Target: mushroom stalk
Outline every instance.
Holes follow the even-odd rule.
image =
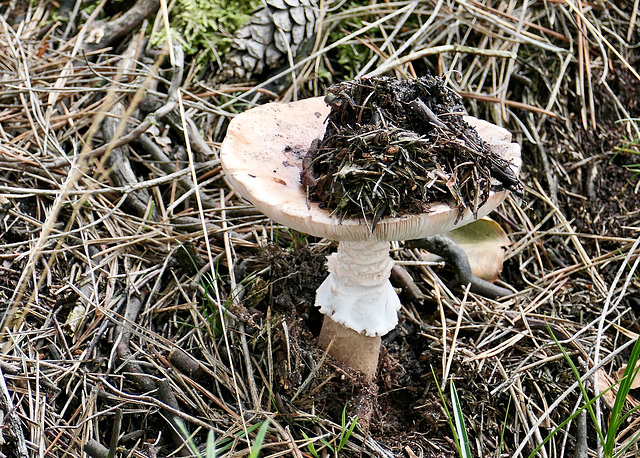
[[[363,373],[367,379],[372,379],[376,372],[381,336],[392,330],[397,324],[397,312],[400,307],[400,301],[389,280],[393,262],[389,255],[389,242],[370,241],[364,242],[352,242],[344,241],[339,244],[337,252],[328,257],[327,267],[330,274],[317,291],[316,305],[325,316],[319,339],[319,345],[345,364]]]

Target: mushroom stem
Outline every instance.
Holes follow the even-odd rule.
[[[397,323],[397,312],[401,306],[396,292],[389,282],[393,261],[389,256],[389,242],[343,242],[339,244],[337,252],[328,257],[327,266],[330,274],[317,291],[316,304],[325,317],[319,340],[319,345],[345,364],[363,373],[369,381],[375,374],[380,346],[380,337],[394,328]]]
[[[325,315],[318,341],[319,347],[328,351],[329,354],[340,361],[347,366],[363,374],[366,381],[370,381],[375,377],[380,349],[381,341],[381,336],[369,337],[355,331],[341,324],[334,321],[329,317]]]

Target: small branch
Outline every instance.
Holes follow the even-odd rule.
[[[199,362],[189,354],[178,347],[171,348],[168,358],[169,362],[182,372],[188,376],[192,378],[197,375],[201,372],[201,366]]]
[[[119,342],[117,348],[117,355],[124,366],[125,371],[127,372],[126,377],[137,385],[141,392],[145,393],[149,393],[156,390],[156,385],[152,377],[144,373],[139,363],[135,361],[129,347],[123,342]]]
[[[12,375],[17,375],[21,373],[22,369],[18,366],[13,365],[9,363],[3,362],[5,361],[0,361],[0,371],[2,371],[8,373]]]
[[[404,267],[396,264],[393,267],[391,271],[390,280],[393,286],[402,290],[402,294],[410,301],[419,301],[424,299],[424,295],[416,284],[411,276]]]
[[[116,355],[120,361],[124,364],[125,370],[128,372],[127,377],[135,383],[143,393],[148,393],[156,390],[156,384],[152,377],[145,374],[138,362],[135,361],[129,347],[130,339],[132,332],[131,324],[135,322],[142,306],[143,301],[138,296],[133,296],[129,298],[123,319],[122,324],[117,327],[116,332],[119,338],[116,349]]]
[[[416,99],[409,103],[409,107],[417,113],[422,119],[424,121],[442,129],[447,129],[447,127],[437,116],[420,98],[416,98]]]
[[[576,444],[574,454],[574,458],[588,458],[588,443],[587,420],[587,413],[585,409],[578,415],[577,419]]]
[[[154,123],[156,119],[161,119],[174,110],[177,103],[177,99],[176,95],[182,81],[184,61],[184,53],[181,46],[178,44],[174,47],[175,61],[171,83],[168,92],[168,98],[167,102],[152,113],[146,116],[144,120],[134,129],[129,133],[90,151],[81,154],[87,159],[97,157],[114,148],[118,148],[128,144],[139,137],[149,129]],[[42,161],[42,165],[49,169],[54,169],[69,166],[72,162],[71,158],[65,157],[60,157],[50,161]]]
[[[487,56],[509,58],[514,59],[518,56],[514,52],[488,49],[483,49],[455,44],[432,47],[420,50],[412,53],[400,59],[385,63],[372,72],[366,75],[367,77],[381,75],[395,68],[418,59],[428,56],[449,52],[475,54]]]
[[[121,147],[113,147],[105,160],[110,172],[111,178],[116,185],[122,187],[137,184],[139,181],[132,167],[127,150]],[[144,219],[148,211],[149,202],[151,197],[147,189],[137,189],[126,196],[125,204],[133,214]],[[105,117],[101,127],[105,139],[114,138],[117,131],[120,117],[124,110],[122,103],[116,103],[111,110],[115,117]]]
[[[443,258],[454,267],[456,274],[454,281],[452,282],[455,287],[463,287],[471,283],[471,292],[493,299],[514,294],[511,290],[495,285],[472,274],[467,255],[459,246],[450,239],[444,235],[436,235],[427,238],[415,240],[407,242],[407,245],[412,248],[421,248],[426,250]]]
[[[135,323],[142,306],[142,300],[136,296],[128,297],[122,323],[116,328],[116,335],[120,335],[120,342],[122,342],[128,347],[130,342],[130,338],[132,333],[131,323]]]
[[[103,48],[114,46],[116,42],[139,27],[145,19],[158,10],[159,6],[159,0],[138,0],[129,10],[118,18],[103,25],[103,35],[100,40],[94,43],[90,43],[85,46],[88,51],[94,51]]]
[[[144,149],[150,154],[157,165],[166,173],[173,173],[175,168],[173,163],[170,159],[154,141],[146,134],[142,134],[137,140]],[[220,205],[208,195],[197,188],[204,208],[209,209],[215,208]],[[183,175],[177,180],[183,190],[186,191],[196,188],[190,175],[188,174]]]
[[[462,91],[456,91],[461,97],[484,101],[492,103],[504,104],[504,105],[537,113],[554,118],[558,117],[557,113],[552,112],[536,106],[520,102],[507,99],[503,99],[496,97],[484,94]]]
[[[94,439],[90,439],[83,447],[83,451],[92,458],[108,458],[109,453],[109,449],[108,449],[98,441]]]
[[[187,443],[188,437],[184,437],[182,432],[178,424],[181,423],[185,429],[186,426],[180,417],[174,413],[166,409],[163,409],[169,420],[172,424],[171,430],[175,446],[179,448],[174,453],[178,456],[186,457],[191,455]],[[172,390],[168,379],[164,379],[161,383],[158,389],[158,397],[163,403],[173,408],[173,409],[181,411],[176,398]]]
[[[238,332],[240,336],[242,352],[244,359],[247,372],[247,381],[249,385],[252,402],[254,410],[260,411],[260,403],[258,391],[255,381],[253,366],[251,360],[251,353],[249,349],[244,324],[241,320],[238,324]]]
[[[0,404],[3,406],[4,414],[9,417],[9,423],[11,431],[17,443],[17,448],[15,451],[20,458],[29,458],[29,454],[24,436],[20,419],[12,402],[11,395],[9,391],[1,367],[0,370]]]
[[[211,148],[206,142],[200,133],[194,121],[188,115],[185,118],[188,136],[192,150],[203,157],[214,157],[215,155]],[[168,124],[170,128],[179,133],[181,138],[184,137],[183,126],[181,116],[175,111],[171,111],[161,116],[157,114],[159,120]],[[141,102],[140,106],[141,112],[151,113],[157,110],[159,106],[162,106],[162,102],[155,97],[148,96]]]
[[[107,457],[110,458],[115,458],[117,451],[117,446],[119,441],[122,422],[123,413],[121,408],[117,408],[115,411],[114,421],[112,429],[112,433],[109,450]]]
[[[109,316],[106,317],[98,330],[94,335],[87,348],[85,355],[81,360],[87,360],[91,359],[97,345],[99,341],[102,337],[111,323],[114,319],[120,308],[124,303],[127,299],[129,293],[129,289],[127,286],[122,293],[120,298],[114,307],[110,310],[110,314],[114,314],[111,317]]]

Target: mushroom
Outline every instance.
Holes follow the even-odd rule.
[[[492,192],[486,203],[480,207],[475,215],[468,209],[463,212],[447,203],[431,204],[429,212],[382,218],[374,227],[358,218],[336,218],[331,212],[308,200],[305,187],[301,183],[302,162],[313,140],[324,135],[324,122],[330,110],[322,98],[312,98],[290,103],[271,103],[251,109],[233,119],[221,147],[220,158],[230,185],[259,210],[277,223],[307,234],[339,242],[337,252],[329,256],[327,264],[329,275],[316,292],[316,305],[325,316],[318,343],[331,355],[362,374],[369,382],[375,376],[382,337],[397,325],[400,301],[388,278],[394,263],[389,254],[390,242],[423,238],[449,231],[486,215],[504,200],[509,191]],[[511,142],[511,134],[501,127],[468,116],[464,119],[474,127],[491,149],[510,164],[516,176],[521,166],[520,145]]]

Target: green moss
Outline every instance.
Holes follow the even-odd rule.
[[[339,46],[335,52],[335,60],[340,66],[340,70],[345,79],[352,79],[356,76],[360,69],[371,57],[371,50],[361,43],[355,43]],[[343,38],[349,34],[364,27],[364,22],[368,17],[359,15],[355,15],[344,21],[330,33],[330,42],[335,42]],[[351,1],[342,10],[347,11],[365,6],[369,3],[366,1]],[[368,32],[369,35],[376,33],[379,29],[373,29]]]
[[[170,25],[172,37],[179,40],[188,55],[197,56],[198,63],[206,64],[216,60],[229,49],[230,38],[234,33],[238,29],[249,20],[252,12],[260,4],[260,0],[177,0],[170,12]],[[166,30],[163,29],[152,38],[153,45],[162,45],[166,40]]]

